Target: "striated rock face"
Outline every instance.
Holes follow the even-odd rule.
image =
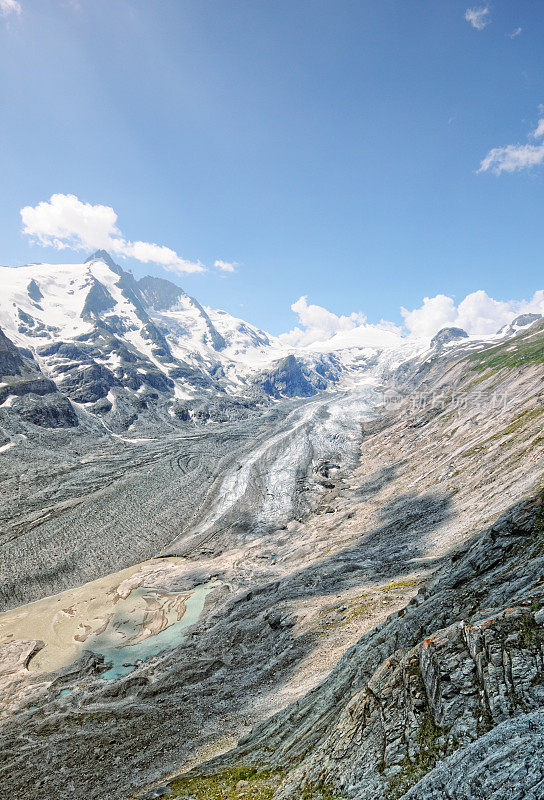
[[[456,752],[425,777],[411,790],[404,795],[405,800],[433,800],[444,797],[472,800],[476,798],[518,798],[522,800],[540,800],[543,795],[544,769],[542,754],[544,746],[544,713],[540,710],[504,722],[469,746]]]
[[[232,752],[199,770],[206,774],[236,763],[264,764],[289,770],[274,797],[283,800],[301,797],[364,800],[424,799],[428,798],[543,797],[544,765],[534,758],[544,740],[544,513],[542,496],[518,504],[495,523],[447,558],[436,576],[422,588],[406,609],[391,616],[350,650],[322,685],[270,720],[256,727]],[[509,794],[500,793],[507,775]]]

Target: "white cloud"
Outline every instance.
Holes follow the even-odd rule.
[[[484,172],[490,170],[498,175],[504,172],[512,172],[533,167],[541,164],[544,160],[544,145],[534,145],[527,144],[523,145],[511,145],[504,147],[493,148],[482,161],[478,172]]]
[[[22,12],[22,8],[20,4],[17,0],[0,0],[0,14],[7,17],[12,14],[20,15]]]
[[[462,328],[472,335],[483,335],[495,333],[500,328],[512,320],[518,312],[513,302],[498,301],[492,298],[482,289],[466,296],[457,309],[456,326]]]
[[[544,118],[542,118],[538,121],[537,126],[535,129],[530,135],[534,138],[539,138],[543,136],[544,136]]]
[[[229,262],[222,260],[216,260],[213,266],[224,272],[232,273],[236,271],[236,267],[238,266],[238,262]]]
[[[540,165],[544,160],[544,143],[536,144],[525,143],[492,148],[481,162],[478,172],[493,171],[497,176],[504,172],[508,173]],[[544,117],[538,121],[536,128],[529,135],[534,139],[544,137]]]
[[[465,13],[465,18],[476,30],[482,30],[490,23],[489,14],[489,7],[487,6],[467,9]]]
[[[480,289],[468,295],[457,305],[453,298],[443,294],[424,298],[421,306],[411,310],[400,308],[404,323],[404,329],[392,323],[383,320],[376,324],[368,323],[364,314],[360,312],[339,316],[320,306],[309,304],[305,295],[290,306],[298,316],[299,324],[290,331],[279,336],[280,341],[286,346],[303,347],[315,351],[333,351],[337,349],[356,347],[377,347],[381,349],[400,346],[404,340],[429,340],[441,329],[447,327],[460,327],[472,336],[486,336],[494,334],[520,314],[537,313],[544,315],[544,290],[537,291],[530,300],[496,300]]]
[[[409,332],[416,337],[431,337],[439,330],[444,327],[450,327],[454,325],[456,317],[456,311],[453,299],[442,294],[439,294],[432,298],[425,297],[420,308],[409,311],[405,308],[401,308],[401,313],[404,319],[404,323]]]
[[[158,264],[168,270],[179,273],[191,273],[204,271],[204,266],[199,262],[193,262],[183,259],[173,250],[165,246],[141,241],[132,242],[124,239],[117,225],[117,215],[112,207],[81,202],[75,195],[53,194],[49,201],[43,201],[34,206],[25,206],[20,212],[23,224],[23,232],[31,237],[42,246],[52,246],[59,250],[67,248],[79,250],[88,250],[105,249],[119,256],[133,258],[141,262]]]
[[[402,308],[401,312],[409,335],[416,337],[431,337],[444,327],[460,327],[471,335],[482,336],[496,333],[499,329],[510,322],[517,316],[524,313],[537,313],[544,314],[544,294],[542,290],[537,291],[529,301],[521,300],[497,301],[481,289],[468,295],[456,306],[453,298],[443,295],[438,295],[432,298],[425,297],[422,306],[411,311]]]
[[[320,306],[307,303],[307,296],[303,296],[291,305],[291,310],[298,315],[299,322],[303,329],[296,327],[288,333],[282,335],[285,342],[291,344],[304,345],[319,341],[325,341],[339,331],[351,330],[366,321],[366,317],[358,312],[354,312],[348,316],[339,316]]]
[[[284,344],[294,346],[307,346],[313,349],[319,349],[319,343],[327,342],[327,349],[336,349],[344,347],[391,346],[400,342],[400,329],[392,323],[382,321],[377,325],[367,324],[365,315],[360,312],[353,312],[347,316],[343,315],[337,315],[320,306],[312,304],[308,305],[306,295],[298,299],[290,308],[298,315],[300,324],[287,333],[281,334],[279,338]]]
[[[509,34],[509,38],[513,39],[518,37],[522,32],[523,31],[522,27],[517,27],[516,29]]]

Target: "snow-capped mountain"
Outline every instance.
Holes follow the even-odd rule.
[[[76,342],[82,345],[92,342],[103,350],[95,355],[107,368],[118,368],[120,356],[116,349],[121,341],[142,359],[169,377],[179,361],[195,369],[195,375],[188,374],[184,381],[190,386],[199,370],[210,377],[222,366],[237,359],[250,362],[273,349],[275,343],[268,334],[223,312],[211,312],[213,318],[199,303],[170,281],[146,276],[137,282],[131,274],[114,263],[106,252],[98,251],[83,264],[54,265],[44,264],[0,269],[3,300],[0,304],[0,326],[16,345],[29,348],[47,371],[57,372],[50,358],[53,344]]]
[[[108,254],[100,250],[82,264],[32,264],[16,268],[0,267],[0,330],[21,363],[16,367],[3,367],[4,403],[13,404],[33,422],[50,424],[71,425],[88,415],[113,429],[127,430],[143,415],[148,421],[176,422],[191,419],[222,419],[282,396],[308,396],[337,380],[341,364],[321,355],[296,360],[275,337],[223,311],[206,309],[171,281],[149,276],[139,280],[113,262]],[[35,398],[36,380],[42,382],[39,402]],[[24,374],[35,383],[21,380]]]
[[[167,411],[170,418],[185,418],[191,413],[182,402],[207,395],[226,398],[254,391],[251,376],[258,366],[282,355],[281,346],[272,336],[222,311],[208,311],[171,281],[146,276],[139,281],[112,261],[107,253],[99,251],[82,264],[32,264],[17,268],[0,267],[2,298],[0,302],[0,328],[26,361],[25,370],[48,380],[48,384],[82,410],[106,418],[113,414],[113,421],[122,427],[129,426],[143,410]]]
[[[370,375],[389,374],[401,364],[413,365],[444,348],[482,346],[459,329],[443,329],[430,343],[406,340],[394,331],[348,331],[305,347],[287,346],[283,341],[222,310],[207,309],[171,281],[149,276],[136,280],[132,274],[118,266],[105,251],[98,251],[82,264],[31,264],[16,268],[0,267],[0,329],[4,334],[0,347],[4,354],[0,391],[0,404],[36,424],[50,426],[74,426],[83,420],[117,431],[132,428],[137,421],[147,424],[231,419],[283,397],[306,397]],[[496,336],[511,335],[533,320],[525,315]]]

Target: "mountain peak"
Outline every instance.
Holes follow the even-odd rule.
[[[118,265],[114,262],[110,255],[105,249],[99,249],[96,251],[86,259],[84,263],[94,262],[92,261],[100,260],[107,264],[111,268],[115,269],[119,269]]]
[[[440,348],[453,341],[468,338],[468,333],[463,329],[456,327],[444,327],[432,339],[429,346]]]

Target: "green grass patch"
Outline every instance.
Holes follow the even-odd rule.
[[[423,582],[423,580],[419,578],[405,578],[407,579],[396,580],[389,583],[385,585],[380,587],[381,590],[390,592],[392,591],[401,590],[403,591],[411,588],[415,588]]]
[[[487,439],[486,443],[504,436],[509,436],[534,421],[544,413],[544,406],[540,405],[532,408],[526,409],[518,414],[507,427]]]
[[[544,335],[540,332],[529,336],[522,336],[469,355],[466,360],[471,364],[471,369],[480,372],[485,371],[496,372],[503,369],[514,369],[533,364],[544,364]]]
[[[544,633],[541,627],[537,623],[532,615],[522,616],[519,631],[519,640],[522,647],[527,648],[538,647],[544,640]]]
[[[332,785],[323,780],[316,783],[307,784],[300,790],[300,794],[297,796],[302,800],[341,800],[341,796],[332,786]]]
[[[167,800],[270,800],[284,776],[283,768],[259,770],[256,766],[236,766],[211,775],[185,775],[173,781],[170,785],[171,792],[167,796]]]

